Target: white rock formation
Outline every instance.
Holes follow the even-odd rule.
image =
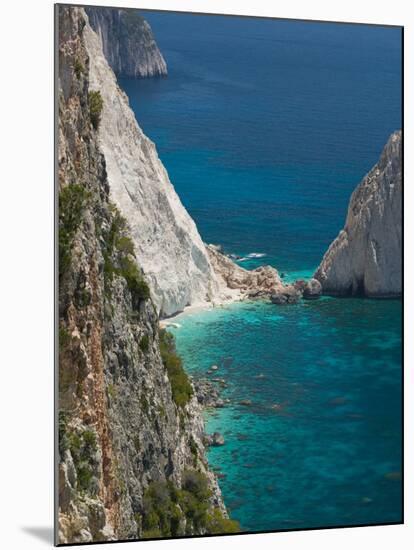
[[[214,273],[204,244],[192,219],[184,208],[169,179],[167,173],[158,156],[154,143],[147,138],[138,125],[126,95],[117,84],[116,77],[103,54],[100,40],[88,23],[84,31],[85,41],[90,60],[90,90],[99,90],[103,99],[103,107],[99,129],[100,146],[105,157],[111,196],[129,223],[135,246],[137,258],[149,281],[154,301],[161,316],[168,316],[182,310],[189,305],[199,305],[223,298],[219,283]]]
[[[100,38],[103,52],[109,64],[116,74],[121,76],[138,77],[153,77],[167,74],[167,65],[155,41],[150,25],[136,10],[86,6],[85,9],[88,15],[90,25]]]
[[[379,161],[363,179],[351,196],[345,227],[331,244],[314,276],[321,282],[324,293],[338,295],[349,295],[360,294],[372,297],[383,297],[400,295],[402,290],[402,182],[401,155],[401,130],[391,135],[382,153]]]

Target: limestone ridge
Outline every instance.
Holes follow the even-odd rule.
[[[388,297],[401,295],[402,289],[402,198],[401,131],[396,131],[390,137],[382,152],[378,162],[363,179],[351,196],[344,228],[330,246],[314,276],[321,282],[324,293],[336,295],[364,295],[370,297]]]
[[[128,77],[145,77],[162,76],[167,74],[167,65],[156,43],[150,26],[146,20],[138,14],[137,10],[130,10],[111,8],[91,7],[86,8],[90,24],[98,36],[105,56],[111,67],[117,75]]]
[[[100,147],[105,157],[111,196],[129,222],[139,262],[145,273],[150,285],[154,302],[161,316],[169,316],[184,309],[188,305],[202,304],[218,300],[221,295],[219,284],[211,265],[208,253],[194,222],[183,206],[170,181],[167,173],[158,156],[154,143],[145,136],[137,122],[126,95],[119,87],[114,73],[109,66],[101,47],[101,41],[90,26],[86,25],[84,35],[90,61],[90,88],[99,91],[103,99],[103,106],[99,128]]]
[[[191,383],[180,370],[165,333],[158,331],[159,319],[142,271],[137,262],[128,224],[110,200],[107,168],[97,129],[101,123],[102,100],[91,80],[91,61],[86,44],[93,36],[82,8],[59,6],[59,75],[58,94],[59,116],[58,142],[59,228],[59,387],[58,544],[162,536],[170,534],[199,534],[222,531],[228,521],[215,476],[208,469],[203,441],[204,428],[200,408]],[[186,506],[203,506],[203,522],[196,525],[179,497],[186,490]],[[160,518],[154,507],[160,492],[175,494]],[[194,486],[203,488],[203,500],[200,504],[194,493]],[[115,106],[125,101],[117,92],[111,100]],[[124,120],[126,132],[131,119]],[[147,162],[156,162],[150,155]]]

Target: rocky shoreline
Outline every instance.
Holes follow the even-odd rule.
[[[247,398],[234,402],[229,398],[223,396],[223,392],[230,386],[224,377],[212,376],[220,368],[213,364],[206,372],[209,377],[201,376],[190,377],[194,390],[196,399],[202,410],[214,414],[214,409],[221,409],[235,404],[240,410],[253,408],[255,410],[264,410],[262,406]],[[211,447],[220,447],[226,444],[225,438],[221,432],[217,431],[208,434],[205,430],[202,437],[203,444],[206,448]],[[271,410],[275,413],[281,413],[284,409],[284,404],[276,402],[265,408],[267,410]],[[238,434],[236,438],[241,439],[248,437],[242,434]],[[255,378],[264,378],[265,374],[258,374]]]
[[[219,409],[224,407],[230,403],[230,399],[223,399],[221,396],[221,391],[228,386],[224,378],[211,378],[213,379],[202,378],[192,379],[195,394],[198,402],[203,409]],[[223,435],[217,431],[209,435],[206,431],[203,436],[203,444],[207,447],[214,446],[212,447],[222,446],[226,443]]]
[[[298,303],[300,299],[317,299],[322,293],[322,286],[319,281],[313,278],[309,280],[298,279],[293,283],[284,283],[277,269],[267,265],[251,270],[244,269],[233,261],[233,255],[227,255],[222,252],[220,245],[208,244],[206,248],[208,252],[211,264],[222,288],[231,289],[233,301],[250,299],[251,300],[261,299],[268,300],[274,304],[281,305]]]

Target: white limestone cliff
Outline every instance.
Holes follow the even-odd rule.
[[[167,76],[167,66],[154,38],[151,27],[145,19],[134,9],[121,9],[90,6],[84,7],[89,19],[89,23],[100,39],[103,52],[109,64],[117,75],[136,78],[160,76]]]
[[[351,195],[345,226],[330,246],[314,276],[322,285],[323,293],[337,295],[353,295],[357,294],[373,297],[399,296],[402,291],[402,201],[401,130],[391,135],[382,153],[379,161],[363,179]]]
[[[154,143],[144,135],[136,120],[126,95],[119,87],[115,76],[102,51],[101,42],[88,23],[83,34],[90,60],[90,90],[99,90],[103,99],[103,106],[99,128],[100,146],[105,158],[111,197],[128,221],[134,241],[138,261],[145,273],[150,285],[154,301],[161,316],[169,316],[184,309],[187,305],[201,305],[218,299],[222,290],[212,268],[207,251],[194,222],[183,206],[158,156]]]

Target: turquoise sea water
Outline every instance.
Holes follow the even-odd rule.
[[[389,321],[400,317],[400,303],[357,299],[341,300],[325,298],[290,307],[278,307],[261,303],[236,304],[224,309],[183,316],[177,320],[182,326],[175,330],[179,350],[192,374],[205,376],[212,363],[220,366],[215,376],[225,379],[229,385],[222,395],[232,401],[228,407],[207,415],[209,431],[222,431],[226,441],[225,446],[210,449],[209,463],[227,476],[219,482],[226,502],[246,530],[265,530],[398,521],[401,516],[400,500],[401,482],[396,472],[400,472],[400,408],[401,404],[400,335],[398,324]],[[252,406],[239,405],[245,399],[251,400]]]
[[[155,141],[160,155],[181,198],[195,220],[204,241],[222,244],[226,251],[239,254],[246,268],[269,263],[285,273],[286,280],[311,275],[332,239],[342,228],[351,191],[376,161],[390,133],[401,126],[401,30],[390,28],[155,13],[146,14],[169,66],[169,78],[120,81],[145,132]],[[227,444],[209,451],[210,464],[226,476],[219,481],[227,505],[245,530],[270,530],[368,523],[398,522],[401,518],[401,301],[325,298],[288,307],[260,303],[242,304],[180,317],[181,328],[173,329],[187,369],[194,375],[204,375],[210,365],[216,364],[229,385],[224,394],[232,401],[228,407],[206,415],[208,431],[222,431]],[[250,407],[238,405],[243,398],[253,401]]]

